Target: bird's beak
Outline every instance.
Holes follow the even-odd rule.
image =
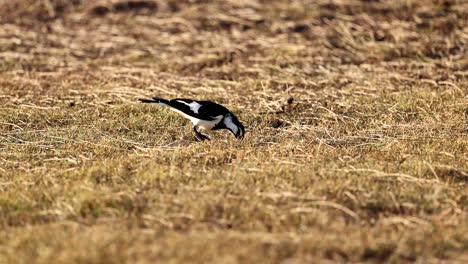
[[[238,131],[236,135],[236,139],[237,138],[243,139],[244,137],[244,129],[243,127],[239,127]]]

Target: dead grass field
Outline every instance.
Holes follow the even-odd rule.
[[[203,1],[105,1],[13,0],[0,3],[0,263],[350,263],[468,263],[468,2],[460,0],[369,0],[263,1],[259,0]],[[246,139],[237,141],[226,131],[214,133],[210,142],[196,142],[187,121],[166,109],[136,103],[136,98],[154,96],[212,99],[232,109],[246,125]]]

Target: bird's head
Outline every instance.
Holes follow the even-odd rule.
[[[230,113],[224,117],[224,118],[223,122],[227,129],[233,133],[236,138],[240,138],[241,139],[244,137],[245,131],[244,127],[241,122],[237,119],[237,117]]]

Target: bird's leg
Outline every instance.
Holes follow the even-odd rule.
[[[202,141],[205,140],[210,140],[208,136],[204,135],[197,130],[198,126],[193,126],[193,129],[195,133],[197,138]]]

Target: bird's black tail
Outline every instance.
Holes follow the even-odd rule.
[[[169,101],[161,98],[155,97],[151,98],[153,99],[138,99],[139,102],[147,103],[160,104],[168,104]]]

